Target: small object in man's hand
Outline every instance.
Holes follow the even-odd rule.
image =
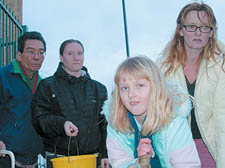
[[[142,168],[151,168],[150,163],[150,159],[148,155],[146,154],[147,155],[140,156],[138,159],[139,163],[141,167]]]

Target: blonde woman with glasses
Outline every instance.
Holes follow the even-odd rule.
[[[225,58],[224,53],[224,46],[221,42],[217,40],[217,23],[212,9],[209,5],[202,3],[192,3],[183,7],[178,16],[177,21],[177,25],[174,37],[172,39],[163,51],[163,56],[157,60],[166,77],[170,80],[178,82],[186,89],[193,98],[193,108],[188,119],[191,129],[193,137],[194,138],[203,168],[209,167],[212,168],[223,168],[225,163],[225,116],[225,67],[224,62]]]

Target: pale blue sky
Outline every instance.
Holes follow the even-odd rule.
[[[97,80],[106,85],[109,92],[113,89],[113,79],[116,68],[120,62],[126,58],[126,53],[122,7],[122,0],[39,0],[23,0],[23,24],[28,26],[28,30],[33,30],[40,31],[43,35],[47,43],[47,54],[40,72],[45,77],[53,74],[58,66],[59,58],[59,46],[64,40],[72,38],[80,40],[84,44],[85,50],[85,60],[84,64],[87,68],[92,78]],[[158,57],[161,51],[172,36],[175,30],[175,26],[177,16],[182,7],[188,3],[195,1],[193,0],[126,0],[126,9],[130,55],[133,56],[140,54],[148,56],[154,60]],[[225,43],[225,22],[224,15],[225,1],[221,0],[205,0],[204,2],[210,5],[213,9],[217,19],[218,25],[218,38]]]

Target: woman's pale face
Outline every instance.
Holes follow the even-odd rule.
[[[207,33],[201,32],[199,28],[194,32],[189,32],[183,27],[180,32],[180,35],[183,36],[184,40],[184,43],[186,50],[199,50],[201,51],[208,42],[210,38],[213,34],[213,30]],[[199,12],[199,17],[200,15],[201,21],[198,17],[198,12],[194,10],[192,11],[190,11],[185,18],[184,23],[184,25],[195,25],[199,27],[200,26],[209,26],[208,18],[207,14],[203,11]]]
[[[71,75],[78,77],[80,77],[81,73],[81,69],[83,66],[84,58],[83,49],[81,45],[77,43],[73,42],[66,45],[64,51],[63,50],[63,55],[60,56],[60,59],[63,64],[65,71]]]
[[[120,97],[122,102],[129,112],[131,112],[136,118],[139,122],[141,124],[146,114],[147,109],[149,104],[150,96],[150,83],[148,80],[144,79],[136,79],[129,75],[124,76],[120,79],[119,84],[119,89]]]

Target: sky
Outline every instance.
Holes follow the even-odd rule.
[[[117,67],[123,60],[127,58],[124,30],[124,26],[122,4],[122,0],[37,0],[23,0],[23,25],[27,26],[29,31],[37,31],[41,32],[47,43],[47,50],[44,62],[40,71],[41,77],[47,77],[54,74],[58,66],[59,60],[59,49],[60,45],[64,40],[71,39],[79,39],[83,44],[85,49],[84,56],[84,66],[87,66],[90,77],[103,83],[107,88],[109,94],[113,87],[113,79]],[[181,8],[187,4],[195,1],[200,2],[202,1],[195,0],[125,0],[126,14],[130,56],[145,55],[154,60],[158,57],[165,46],[172,37],[175,31],[176,25],[176,19]],[[218,25],[218,39],[225,43],[225,20],[224,16],[225,0],[204,0],[203,2],[209,4],[212,8],[216,17]]]

